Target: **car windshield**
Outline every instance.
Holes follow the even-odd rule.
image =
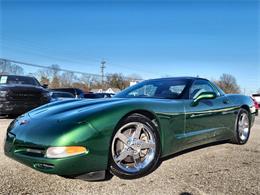
[[[37,81],[37,80],[31,77],[19,76],[14,76],[11,75],[7,76],[0,76],[0,84],[16,84],[33,85],[40,86],[40,85]]]
[[[180,99],[188,83],[188,80],[183,79],[159,79],[157,80],[150,80],[144,81],[138,84],[128,88],[113,97],[120,98],[150,98],[171,99]]]

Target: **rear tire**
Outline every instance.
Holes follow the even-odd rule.
[[[242,108],[238,112],[233,135],[233,136],[231,140],[232,143],[242,145],[246,143],[248,141],[250,133],[251,126],[250,125],[250,119],[248,111]]]
[[[111,150],[110,161],[110,172],[115,175],[123,179],[135,179],[146,175],[150,173],[157,168],[159,161],[161,151],[159,133],[155,125],[150,119],[145,116],[138,114],[134,114],[129,116],[120,123],[113,136],[110,149]]]

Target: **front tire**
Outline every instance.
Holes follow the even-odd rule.
[[[248,141],[250,133],[250,128],[251,128],[250,124],[250,120],[249,113],[248,111],[242,108],[241,108],[238,113],[237,117],[234,132],[232,140],[231,138],[232,143],[241,145],[244,144]]]
[[[138,114],[134,114],[129,116],[120,123],[113,137],[111,145],[110,170],[112,174],[124,179],[133,179],[141,177],[146,175],[155,170],[159,163],[160,151],[161,151],[160,144],[159,133],[154,123],[148,118],[142,115]]]

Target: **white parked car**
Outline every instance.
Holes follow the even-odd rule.
[[[260,94],[253,94],[252,96],[258,104],[260,107]]]

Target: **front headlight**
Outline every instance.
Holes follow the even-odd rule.
[[[0,97],[6,97],[6,96],[8,92],[6,91],[0,91]]]
[[[46,156],[48,158],[61,158],[73,156],[81,154],[88,153],[88,151],[85,147],[79,146],[66,146],[64,147],[51,147],[47,149],[45,157]]]

